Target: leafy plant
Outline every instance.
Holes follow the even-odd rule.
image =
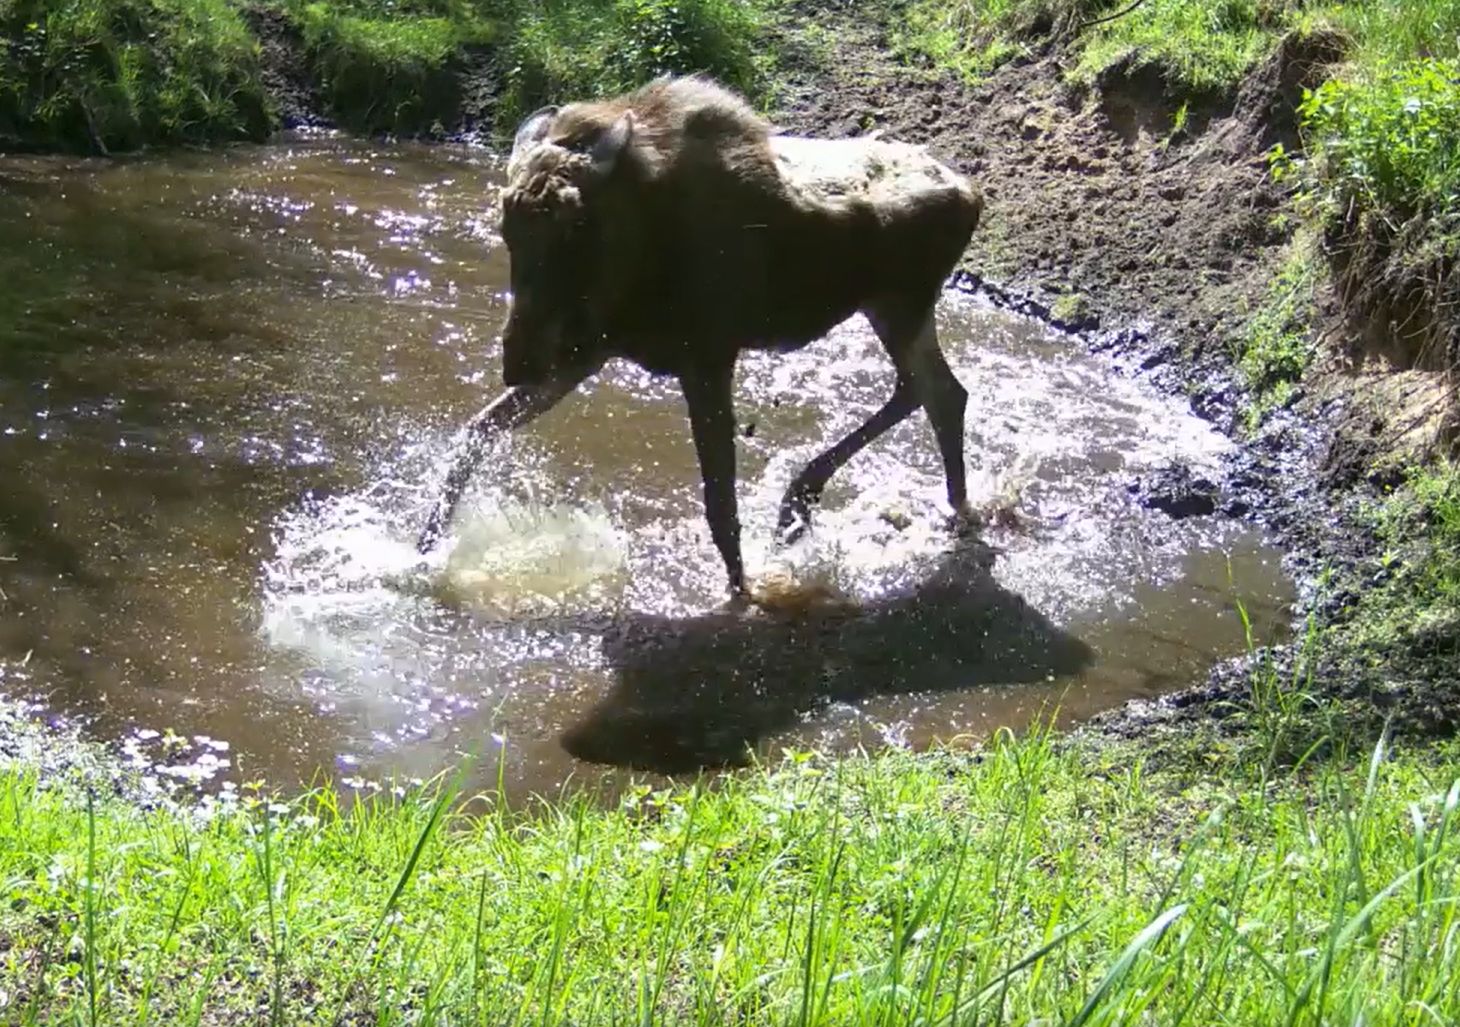
[[[1254,423],[1270,410],[1283,405],[1291,398],[1293,388],[1306,371],[1314,355],[1311,331],[1316,266],[1307,244],[1300,240],[1269,286],[1266,298],[1249,319],[1236,347],[1237,364],[1255,398],[1249,412],[1249,422]]]
[[[1382,67],[1351,78],[1331,79],[1306,95],[1299,108],[1308,135],[1316,200],[1329,217],[1345,217],[1355,204],[1382,217],[1394,225],[1419,215],[1447,221],[1460,215],[1460,61],[1425,58],[1392,67]]]

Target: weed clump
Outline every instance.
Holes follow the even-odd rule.
[[[630,89],[662,74],[704,73],[754,98],[764,97],[769,78],[769,58],[757,49],[763,23],[764,4],[754,0],[509,0],[508,17],[511,27],[504,44],[507,65],[506,88],[498,110],[498,126],[505,129],[538,105],[606,95]]]
[[[464,9],[389,11],[313,1],[291,7],[290,14],[300,28],[322,94],[336,122],[356,132],[412,132],[454,120],[461,100],[455,64],[461,47],[491,40],[495,28]]]
[[[1254,426],[1268,412],[1286,405],[1293,397],[1295,388],[1313,359],[1314,349],[1311,338],[1316,270],[1311,248],[1299,241],[1269,287],[1266,298],[1248,320],[1245,330],[1237,340],[1235,358],[1253,398],[1247,412],[1249,427]]]
[[[663,73],[706,73],[756,99],[765,95],[771,58],[759,45],[765,0],[259,0],[298,31],[306,68],[332,119],[348,130],[365,133],[439,134],[463,122],[467,79],[479,94],[477,114],[504,132],[535,106],[625,91]],[[278,124],[261,77],[260,48],[236,0],[0,0],[0,146],[103,151],[132,149],[151,143],[203,142],[264,137]]]
[[[299,26],[331,115],[353,131],[419,132],[461,121],[462,75],[468,59],[478,58],[498,80],[489,121],[503,135],[537,106],[606,95],[635,87],[660,74],[704,72],[754,97],[764,94],[766,61],[754,48],[761,26],[759,3],[742,0],[486,0],[417,0],[403,5],[375,0],[335,2],[289,0],[285,11]]]
[[[1233,91],[1244,75],[1270,51],[1277,35],[1257,0],[1148,0],[1127,14],[1093,27],[1072,76],[1078,81],[1091,84],[1108,69],[1123,68],[1127,73],[1149,68],[1156,70],[1172,91],[1183,96],[1215,95]]]
[[[1407,469],[1404,481],[1371,509],[1372,524],[1382,547],[1372,585],[1360,599],[1357,621],[1364,636],[1384,645],[1405,638],[1423,655],[1442,657],[1453,668],[1453,660],[1460,655],[1460,464],[1443,460]]]
[[[1399,347],[1411,364],[1452,369],[1460,362],[1460,175],[1460,60],[1427,57],[1393,64],[1359,68],[1310,92],[1299,107],[1306,137],[1303,157],[1278,161],[1279,173],[1293,174],[1301,184],[1300,201],[1326,231],[1334,256],[1341,291],[1353,311],[1401,325]]]

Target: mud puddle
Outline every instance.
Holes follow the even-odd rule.
[[[797,355],[747,357],[739,374],[741,504],[750,574],[786,600],[774,611],[725,610],[722,570],[702,521],[694,456],[676,387],[616,365],[527,430],[501,443],[479,479],[449,545],[425,562],[411,548],[460,424],[494,393],[507,262],[494,226],[499,163],[480,151],[321,140],[121,163],[8,158],[0,166],[0,686],[88,720],[95,734],[190,751],[194,776],[307,781],[321,768],[347,779],[429,775],[473,753],[514,791],[552,792],[564,779],[614,782],[626,767],[668,772],[785,747],[849,748],[981,736],[1057,704],[1065,720],[1192,683],[1213,661],[1244,649],[1240,599],[1259,643],[1281,635],[1291,592],[1270,546],[1248,526],[1208,516],[1177,521],[1137,503],[1128,483],[1173,460],[1198,469],[1215,464],[1230,444],[1172,399],[1031,323],[950,292],[938,315],[949,360],[969,390],[969,444],[974,500],[1006,513],[976,541],[957,542],[945,528],[936,452],[921,416],[902,425],[835,478],[810,537],[785,551],[771,545],[776,500],[798,467],[884,400],[891,369],[860,319]]]

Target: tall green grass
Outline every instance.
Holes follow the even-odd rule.
[[[150,142],[180,143],[223,138],[259,138],[269,130],[271,117],[259,70],[257,44],[234,5],[225,0],[0,0],[0,147],[22,145],[47,148],[128,149]]]
[[[289,0],[285,9],[301,30],[332,113],[346,126],[360,131],[413,131],[453,123],[462,105],[462,75],[471,63],[495,91],[490,120],[500,131],[512,128],[523,115],[541,105],[604,95],[635,87],[660,74],[704,72],[755,97],[764,93],[768,60],[758,47],[764,3],[758,0],[420,0],[403,6],[366,0]]]
[[[1119,66],[1132,70],[1150,66],[1158,70],[1175,91],[1190,96],[1226,92],[1270,49],[1274,26],[1259,0],[1149,0],[1128,14],[1091,28],[1074,75],[1078,80],[1092,81],[1108,68]]]
[[[769,83],[770,59],[762,32],[767,5],[763,0],[505,0],[512,29],[505,48],[511,60],[500,115],[505,126],[540,104],[610,94],[633,87],[664,73],[704,73],[755,98],[763,97]]]
[[[894,33],[901,48],[977,78],[1010,59],[1035,51],[1050,41],[1074,45],[1076,59],[1068,72],[1075,81],[1091,83],[1107,70],[1119,66],[1129,72],[1150,67],[1168,82],[1174,93],[1187,95],[1217,93],[1231,89],[1246,71],[1266,53],[1281,26],[1281,17],[1259,0],[1148,0],[1135,6],[1103,0],[911,0]]]
[[[1350,765],[1334,759],[1282,778],[1243,764],[1153,771],[1133,749],[1078,752],[1038,732],[1019,740],[1004,734],[979,754],[893,755],[833,762],[801,753],[774,770],[660,791],[632,790],[615,810],[576,800],[515,813],[486,796],[462,807],[445,785],[396,800],[366,799],[346,809],[329,790],[280,804],[253,795],[205,821],[98,801],[95,807],[15,771],[0,773],[0,977],[6,1023],[436,1023],[937,1024],[1444,1023],[1460,1015],[1460,978],[1451,971],[1460,934],[1454,749],[1423,757],[1378,750]]]
[[[298,26],[330,113],[344,128],[360,132],[411,132],[442,128],[456,117],[462,100],[458,76],[462,48],[491,43],[500,28],[463,3],[402,7],[313,1],[292,3],[286,9]]]
[[[343,127],[357,132],[438,133],[461,125],[471,96],[471,114],[505,130],[537,105],[611,93],[636,86],[661,73],[704,72],[758,99],[766,94],[771,57],[761,29],[767,0],[256,0],[284,14],[302,42],[302,71],[315,82],[330,116]],[[103,150],[131,149],[146,144],[264,137],[276,124],[260,71],[260,48],[243,15],[243,0],[0,0],[0,146]]]

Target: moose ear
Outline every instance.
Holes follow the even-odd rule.
[[[632,112],[627,111],[595,141],[591,151],[591,157],[594,171],[600,175],[607,175],[612,172],[631,141],[634,125]]]
[[[529,115],[520,125],[515,135],[513,147],[514,153],[526,146],[533,145],[545,138],[552,120],[559,110],[558,106],[546,106]]]

